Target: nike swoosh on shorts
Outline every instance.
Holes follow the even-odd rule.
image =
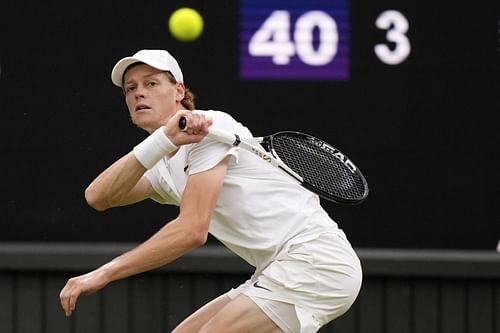
[[[259,281],[257,281],[252,285],[256,288],[258,288],[266,290],[272,292],[271,290],[259,284]]]

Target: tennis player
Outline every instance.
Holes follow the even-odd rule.
[[[209,126],[213,126],[245,136],[252,135],[247,128],[224,112],[194,110],[194,96],[185,86],[182,72],[176,60],[165,50],[142,50],[117,62],[111,73],[113,83],[122,89],[132,122],[149,133],[148,137],[99,175],[86,189],[85,196],[89,205],[100,211],[149,199],[165,204],[172,204],[180,207],[178,216],[143,243],[91,272],[69,279],[59,295],[66,316],[73,314],[79,296],[96,292],[113,281],[160,267],[205,244],[209,232],[237,255],[255,267],[255,272],[247,281],[208,303],[179,324],[174,333],[189,332],[268,332],[305,333],[316,332],[323,326],[346,312],[354,302],[361,287],[362,273],[360,262],[344,233],[320,205],[319,197],[294,182],[285,174],[249,152],[206,138]],[[181,132],[178,125],[180,117],[187,117],[187,130]]]

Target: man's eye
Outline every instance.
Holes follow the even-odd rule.
[[[134,86],[129,86],[128,88],[127,86],[125,90],[128,94],[128,92],[132,92],[135,88]]]
[[[152,87],[156,85],[157,83],[155,81],[151,81],[146,84],[151,87]]]

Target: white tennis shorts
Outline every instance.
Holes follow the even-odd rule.
[[[324,325],[345,313],[355,301],[361,287],[362,279],[362,271],[359,259],[341,229],[322,233],[316,238],[305,242],[297,243],[290,242],[268,266],[257,272],[248,280],[237,288],[229,291],[226,295],[233,299],[241,294],[248,295],[285,333],[309,333],[316,332]]]

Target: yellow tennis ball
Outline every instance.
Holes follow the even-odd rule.
[[[181,41],[193,41],[197,39],[202,33],[204,24],[202,16],[195,10],[191,8],[184,7],[176,10],[172,14],[169,19],[168,23],[171,34],[177,39]]]

